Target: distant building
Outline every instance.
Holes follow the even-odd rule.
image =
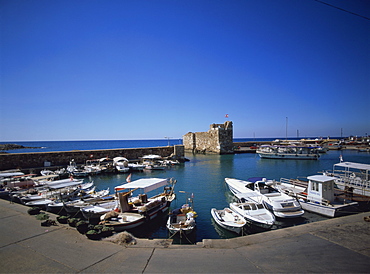
[[[190,150],[194,153],[211,153],[224,154],[233,153],[233,124],[231,121],[227,121],[222,124],[211,124],[210,129],[206,132],[189,132],[183,136],[183,143],[185,150]]]

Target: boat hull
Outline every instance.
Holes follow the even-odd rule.
[[[111,227],[115,230],[113,231],[119,232],[135,228],[145,223],[146,219],[145,216],[142,215],[138,213],[134,213],[126,212],[124,213],[120,213],[118,217],[104,223],[106,226]]]
[[[235,212],[236,212],[242,216],[247,222],[256,227],[257,227],[261,228],[265,230],[271,229],[275,222],[275,218],[273,214],[265,208],[256,212],[254,216],[247,211],[249,210],[243,210],[237,205],[243,206],[243,202],[242,204],[234,203],[230,203],[230,208]]]
[[[356,208],[358,204],[357,202],[341,205],[323,205],[318,203],[305,201],[303,199],[299,199],[299,201],[303,209],[308,211],[328,217],[332,218],[347,214],[351,212],[356,212]]]
[[[222,210],[217,210],[216,208],[212,208],[211,210],[211,214],[214,220],[218,225],[227,230],[233,232],[239,235],[246,224],[246,223],[245,219],[239,214],[235,212],[233,212],[236,216],[240,216],[240,218],[235,221],[235,219],[234,217],[234,221],[227,221],[223,218],[222,218],[220,213],[221,213]]]
[[[261,158],[268,159],[284,159],[303,160],[315,160],[319,159],[320,155],[318,154],[290,154],[272,153],[267,153],[257,152]]]
[[[180,214],[176,216],[176,221],[173,220],[173,216],[169,216],[166,226],[170,233],[173,234],[189,234],[195,229],[196,225],[196,223],[195,222],[190,225],[185,224],[186,218],[185,214]]]

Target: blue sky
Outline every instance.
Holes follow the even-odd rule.
[[[342,128],[344,136],[370,134],[370,20],[329,6],[313,0],[268,0],[156,1],[36,0],[0,0],[1,53],[0,127],[0,141],[134,139],[160,139],[165,137],[180,138],[188,132],[207,131],[211,123],[224,123],[226,113],[234,124],[234,137],[285,137],[286,121],[288,116],[288,137],[295,137],[298,129],[300,137],[339,136]],[[357,14],[370,18],[370,2],[366,0],[325,0],[325,2]]]

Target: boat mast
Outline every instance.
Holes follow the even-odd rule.
[[[286,139],[287,141],[288,129],[288,117],[286,117]]]

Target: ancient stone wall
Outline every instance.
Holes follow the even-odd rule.
[[[197,133],[190,132],[183,136],[183,142],[185,150],[189,150],[195,153],[211,153],[224,154],[233,152],[233,126],[231,121],[228,121],[223,124],[211,124],[210,129],[206,132],[195,132]]]
[[[67,166],[73,158],[77,164],[84,164],[89,159],[98,159],[106,157],[112,158],[120,156],[131,160],[138,159],[144,155],[155,154],[165,157],[173,156],[179,158],[184,157],[184,149],[183,145],[176,145],[174,146],[148,148],[115,149],[103,150],[86,150],[80,151],[80,150],[60,152],[50,152],[28,153],[8,153],[0,154],[0,170],[14,169],[16,168],[23,169],[28,168],[43,167],[45,163],[50,163],[51,166]]]

